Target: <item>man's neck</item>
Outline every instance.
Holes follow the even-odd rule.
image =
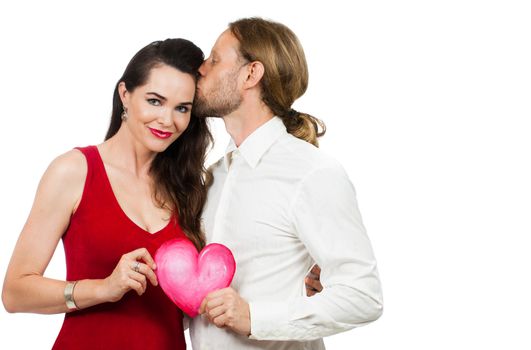
[[[223,118],[227,132],[229,133],[238,148],[243,143],[245,139],[261,126],[273,118],[274,114],[267,106],[263,105],[245,106],[243,104],[237,110]]]

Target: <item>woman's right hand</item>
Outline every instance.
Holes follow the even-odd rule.
[[[154,287],[158,285],[157,277],[154,272],[156,265],[153,259],[145,247],[138,249],[123,255],[111,275],[103,280],[105,294],[108,301],[115,302],[120,300],[124,294],[131,290],[136,291],[139,296],[143,294],[147,287],[147,280],[149,280]]]
[[[321,271],[320,267],[316,264],[315,264],[307,275],[305,279],[305,281],[307,296],[311,297],[312,296],[319,293],[323,290],[323,287],[320,281],[320,277]]]

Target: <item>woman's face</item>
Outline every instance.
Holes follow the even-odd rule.
[[[192,104],[195,92],[195,81],[191,75],[182,72],[170,66],[161,64],[151,69],[146,84],[137,87],[132,92],[127,90],[123,82],[118,86],[123,105],[127,111],[127,119],[122,123],[122,127],[127,127],[135,140],[152,152],[162,152],[184,132],[190,122]]]

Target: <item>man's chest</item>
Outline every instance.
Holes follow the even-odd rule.
[[[214,183],[209,191],[207,201],[203,213],[203,220],[207,242],[217,242],[229,245],[240,251],[252,250],[257,248],[263,251],[298,241],[292,218],[293,202],[301,178],[279,168],[276,172],[266,169],[249,169],[236,167],[227,172],[223,171],[214,172]]]

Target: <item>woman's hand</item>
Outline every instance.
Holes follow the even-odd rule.
[[[112,274],[103,280],[105,299],[112,302],[116,302],[122,298],[124,294],[133,289],[139,296],[143,294],[147,287],[147,280],[149,280],[154,287],[158,285],[157,277],[154,272],[156,268],[155,262],[149,253],[146,248],[140,248],[129,253],[123,255],[114,270]]]
[[[312,296],[316,294],[321,292],[323,290],[323,286],[320,282],[320,276],[321,270],[319,266],[318,265],[314,265],[308,274],[305,279],[306,290],[307,296],[311,297]]]

